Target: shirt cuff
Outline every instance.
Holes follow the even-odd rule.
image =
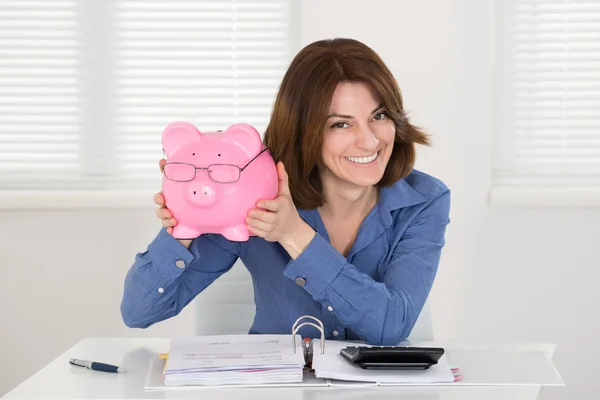
[[[338,275],[347,262],[345,257],[340,254],[337,250],[317,232],[306,248],[296,259],[289,262],[283,272],[286,277],[296,281],[296,283],[303,286],[305,290],[314,297],[319,297]]]
[[[166,228],[162,228],[156,237],[148,247],[148,254],[153,264],[166,278],[171,279],[178,277],[195,258],[193,254],[189,250],[170,234],[167,232]]]

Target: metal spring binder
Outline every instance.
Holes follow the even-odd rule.
[[[296,345],[295,336],[297,332],[302,326],[309,325],[314,327],[318,329],[321,333],[321,354],[324,354],[325,340],[324,328],[322,322],[318,319],[312,316],[305,315],[297,319],[292,328],[292,334],[293,346],[294,354],[296,354]],[[298,322],[305,318],[310,318],[318,322],[319,326],[311,322],[305,322],[297,326]]]
[[[292,328],[292,345],[294,354],[296,354],[296,335],[298,331],[302,326],[309,325],[314,327],[321,332],[321,338],[320,342],[321,348],[321,354],[323,355],[325,351],[325,340],[324,327],[321,321],[313,316],[306,315],[297,319]],[[312,339],[309,344],[310,350],[305,350],[304,356],[305,360],[305,370],[312,370]],[[305,318],[309,318],[317,322],[318,325],[312,322],[304,322],[299,325],[297,324]]]

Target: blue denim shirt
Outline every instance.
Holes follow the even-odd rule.
[[[362,223],[356,239],[347,256],[343,256],[330,244],[328,235],[318,210],[298,210],[300,215],[317,233],[308,246],[294,261],[280,244],[252,236],[247,242],[232,242],[219,235],[207,234],[195,239],[188,250],[162,228],[146,251],[138,254],[126,277],[121,309],[123,319],[127,326],[145,328],[157,322],[174,316],[218,277],[229,270],[239,257],[252,275],[255,296],[256,314],[249,333],[289,333],[296,319],[304,315],[311,315],[323,321],[327,339],[358,340],[375,345],[395,345],[408,337],[430,292],[438,267],[443,246],[446,226],[449,222],[450,192],[442,182],[415,169],[409,176],[382,190],[378,203]],[[306,326],[299,330],[302,337],[319,337],[320,333],[313,327]],[[302,286],[297,285],[296,279],[302,277],[306,283]],[[175,263],[184,261],[185,267],[180,269]]]

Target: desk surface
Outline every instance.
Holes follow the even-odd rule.
[[[467,344],[461,343],[445,345],[452,363],[459,364],[464,375],[470,370],[471,380],[465,379],[462,385],[353,388],[327,387],[302,387],[235,389],[207,389],[156,391],[144,391],[144,384],[150,359],[160,353],[168,351],[170,339],[84,339],[3,397],[3,399],[74,399],[166,399],[217,398],[221,400],[259,398],[266,400],[283,398],[287,400],[332,399],[348,400],[368,398],[383,399],[417,399],[421,400],[474,399],[509,399],[513,400],[537,399],[541,384],[562,385],[562,380],[557,373],[555,378],[538,375],[533,370],[530,375],[526,368],[512,375],[520,386],[512,386],[506,382],[499,386],[468,386],[479,383],[476,379],[483,379],[481,373],[478,378],[476,374],[486,367],[481,360],[482,354],[492,352],[505,355],[509,352],[534,351],[545,351],[551,354],[553,350],[552,346],[532,345]],[[71,367],[68,362],[71,357],[111,363],[127,368],[127,372],[122,374],[111,374]]]

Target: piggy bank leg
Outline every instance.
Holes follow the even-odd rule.
[[[201,235],[200,234],[200,233],[195,230],[188,227],[179,223],[173,228],[173,237],[177,239],[194,239]]]
[[[231,241],[238,241],[240,242],[249,240],[249,232],[245,224],[241,224],[233,227],[229,227],[223,230],[222,235],[227,239]]]

